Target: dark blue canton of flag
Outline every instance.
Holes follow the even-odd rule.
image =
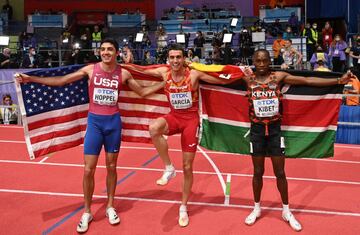
[[[60,109],[66,108],[78,105],[89,103],[88,88],[88,84],[86,77],[82,79],[62,86],[49,86],[41,84],[35,83],[31,83],[21,84],[22,94],[27,117],[55,110]],[[29,75],[43,77],[63,76],[69,73],[75,72],[80,69],[84,65],[73,65],[75,66],[70,66],[58,68],[38,70],[26,73]]]

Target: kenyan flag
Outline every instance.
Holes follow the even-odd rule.
[[[283,106],[282,133],[285,138],[285,142],[286,148],[285,153],[287,157],[296,158],[325,158],[333,156],[338,116],[341,100],[342,86],[323,87],[291,86],[285,86],[282,90],[284,95],[283,102]],[[201,85],[200,99],[201,105],[201,122],[200,145],[208,149],[220,151],[245,154],[249,154],[249,137],[248,132],[250,125],[248,114],[248,102],[244,86],[230,87],[223,87],[207,85]],[[339,74],[327,73],[314,73],[298,72],[296,75],[324,77],[330,77],[339,76]]]

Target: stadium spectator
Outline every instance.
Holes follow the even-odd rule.
[[[0,112],[0,123],[3,124],[17,124],[18,115],[17,112],[17,105],[13,104],[13,102],[10,94],[4,94],[2,100],[2,105],[6,106],[8,107],[1,107]]]
[[[322,61],[323,65],[328,68],[329,66],[330,68],[330,59],[329,55],[325,52],[324,52],[322,47],[319,45],[318,45],[316,50],[311,57],[310,62],[310,63],[314,69],[315,70],[318,66],[318,62],[321,61]]]
[[[38,68],[40,64],[40,57],[37,55],[36,50],[34,47],[30,47],[27,54],[25,55],[22,61],[21,67],[24,68]]]
[[[335,72],[343,72],[345,68],[346,59],[345,50],[347,47],[347,43],[343,40],[339,34],[336,34],[334,40],[331,44],[329,50],[329,56],[330,56],[333,67],[332,71],[333,70]]]
[[[194,55],[198,57],[198,58],[202,58],[204,48],[205,40],[205,39],[201,31],[197,31],[196,36],[193,41],[195,52],[194,50]]]
[[[285,39],[285,45],[283,49],[281,49],[281,54],[284,62],[282,63],[281,68],[284,69],[295,68],[295,66],[300,65],[302,60],[302,55],[296,48],[292,47],[292,41],[291,39],[287,39],[286,41]]]
[[[292,12],[291,15],[288,20],[288,24],[291,28],[293,33],[297,35],[298,35],[299,27],[299,21],[298,16],[294,13],[296,12]]]
[[[322,30],[322,41],[323,47],[326,52],[328,52],[330,46],[333,40],[333,30],[329,22],[327,21],[325,24],[324,28]]]
[[[13,9],[11,5],[10,5],[8,0],[6,0],[5,4],[2,7],[2,11],[3,13],[7,13],[8,19],[8,20],[12,20],[13,14]]]
[[[306,47],[307,53],[307,61],[309,61],[311,57],[311,56],[314,52],[317,44],[318,38],[318,32],[316,31],[317,25],[318,24],[314,23],[312,29],[310,23],[306,23],[305,27],[303,30],[301,35],[305,37],[307,37]]]
[[[284,40],[293,38],[295,36],[293,32],[291,27],[289,26],[288,25],[284,33],[283,34],[283,38]]]
[[[274,57],[274,64],[277,65],[281,65],[283,63],[282,56],[281,58],[280,53],[281,49],[285,47],[285,40],[282,39],[282,33],[280,33],[276,36],[278,36],[276,40],[274,40],[272,48],[273,49]]]
[[[355,37],[355,39],[350,51],[349,56],[352,57],[353,61],[353,68],[354,72],[359,79],[360,75],[360,35],[357,35],[357,37]]]
[[[10,60],[11,50],[8,48],[4,48],[2,53],[0,53],[0,68],[2,69],[9,68],[10,66]]]

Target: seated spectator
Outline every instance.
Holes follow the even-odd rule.
[[[25,55],[24,56],[21,67],[24,68],[38,68],[40,65],[41,64],[40,57],[38,56],[34,47],[30,47],[28,53]]]
[[[0,68],[2,69],[9,68],[10,66],[10,60],[11,50],[8,48],[4,48],[2,53],[0,53]]]
[[[321,60],[325,67],[330,67],[330,58],[327,53],[323,51],[323,49],[319,44],[316,49],[316,52],[311,56],[310,63],[314,69],[315,70],[318,66],[318,62]]]
[[[58,56],[54,51],[50,49],[51,50],[46,51],[45,55],[44,53],[43,56],[43,66],[41,67],[47,68],[51,68],[60,66],[59,65],[58,59],[59,60]]]
[[[0,123],[5,124],[17,124],[18,115],[17,112],[17,105],[13,104],[13,102],[10,94],[5,94],[3,97],[2,102],[3,100],[2,105],[6,106],[8,107],[1,107],[0,110]]]
[[[314,71],[320,71],[327,72],[331,72],[331,70],[327,67],[325,65],[323,61],[324,60],[318,60],[317,63],[316,68],[315,66]]]
[[[360,93],[360,83],[357,77],[353,77],[344,87],[344,94],[352,94],[359,95]],[[359,105],[359,96],[347,96],[346,99],[346,105],[352,106],[356,106]]]
[[[335,35],[335,39],[331,44],[329,50],[329,55],[331,59],[333,67],[333,71],[336,72],[343,72],[345,68],[346,59],[345,50],[347,48],[347,44],[346,42],[342,40],[341,36],[338,34]]]
[[[80,64],[84,64],[85,60],[85,53],[81,51],[81,48],[76,44],[74,47],[72,52],[70,56],[67,61],[68,61],[68,65]]]

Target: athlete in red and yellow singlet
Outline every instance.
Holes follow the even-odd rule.
[[[190,195],[193,181],[193,169],[192,167],[198,142],[197,134],[199,125],[199,116],[198,111],[199,107],[198,98],[199,80],[203,80],[209,83],[218,84],[225,84],[230,82],[230,80],[221,79],[213,77],[205,73],[195,70],[189,70],[185,65],[184,49],[179,45],[173,44],[169,47],[168,54],[168,60],[170,67],[162,67],[151,69],[140,70],[139,68],[132,66],[132,69],[145,74],[161,78],[166,81],[165,92],[168,98],[171,110],[170,113],[153,121],[150,125],[149,129],[152,140],[159,154],[165,165],[165,170],[161,178],[157,180],[157,184],[162,185],[166,185],[170,179],[176,175],[174,166],[172,164],[169,156],[167,140],[162,135],[172,135],[177,133],[181,133],[181,142],[183,154],[183,165],[184,181],[182,197],[182,203],[179,210],[179,225],[183,227],[188,225],[189,219],[186,206]]]

